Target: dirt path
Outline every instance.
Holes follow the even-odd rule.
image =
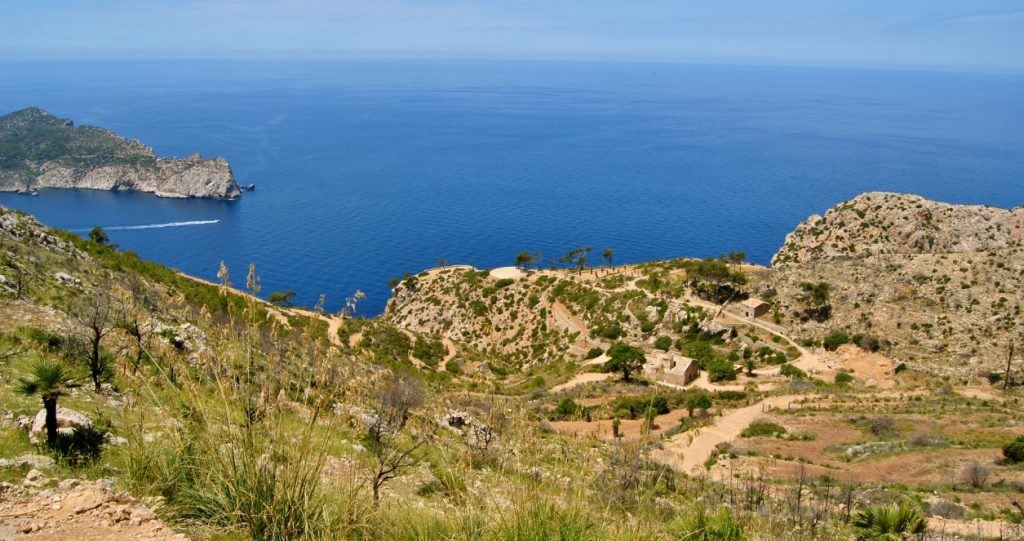
[[[610,373],[585,372],[575,376],[569,380],[561,384],[552,387],[549,391],[553,393],[567,390],[586,383],[593,382],[603,381],[612,377],[614,375]]]
[[[753,405],[733,410],[718,418],[713,425],[702,428],[695,434],[685,433],[675,436],[663,444],[662,448],[651,451],[652,458],[682,472],[691,473],[703,466],[718,444],[736,439],[747,426],[766,413],[766,407],[776,408],[785,407],[802,399],[805,395],[785,395],[787,396],[770,397]]]

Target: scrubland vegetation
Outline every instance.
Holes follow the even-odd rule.
[[[881,539],[1021,536],[1024,448],[1020,402],[1020,364],[1012,360],[992,384],[989,366],[971,376],[945,375],[891,358],[892,344],[872,329],[835,324],[832,305],[844,302],[830,282],[808,279],[791,300],[771,295],[772,276],[737,253],[709,260],[673,260],[614,267],[610,248],[601,253],[605,266],[596,269],[585,246],[561,257],[565,269],[529,270],[541,256],[526,250],[516,258],[517,274],[446,266],[393,281],[395,300],[383,317],[365,319],[290,306],[288,291],[262,302],[258,269],[220,269],[218,285],[197,281],[113,247],[104,235],[86,239],[46,228],[5,209],[0,216],[0,306],[8,316],[0,324],[0,447],[2,491],[13,499],[34,497],[61,479],[107,479],[156,511],[161,521],[190,537],[220,539],[710,539]],[[25,427],[41,409],[82,413],[89,425],[41,431],[32,441]],[[770,311],[757,318],[742,317],[728,306],[749,297],[766,299]],[[36,454],[52,458],[47,484],[30,484]],[[819,325],[827,333],[792,335],[787,323]]]

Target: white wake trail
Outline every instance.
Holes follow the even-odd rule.
[[[136,230],[155,229],[175,227],[181,227],[207,225],[219,223],[219,219],[215,220],[203,220],[193,221],[175,222],[155,224],[120,226],[105,227],[104,229],[108,231],[127,230]],[[88,231],[92,228],[78,229],[77,231]]]

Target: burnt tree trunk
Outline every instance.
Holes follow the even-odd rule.
[[[57,399],[54,397],[47,397],[43,399],[45,414],[45,424],[47,436],[47,445],[51,447],[55,445],[58,435],[57,412]]]

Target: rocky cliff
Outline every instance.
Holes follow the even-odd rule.
[[[773,260],[772,279],[780,314],[797,335],[819,339],[837,329],[879,338],[898,359],[925,363],[955,372],[997,369],[1004,362],[1011,341],[1019,342],[1024,331],[1024,287],[1024,206],[1010,210],[981,206],[945,204],[909,194],[867,193],[805,220],[789,236]],[[803,283],[829,283],[831,315],[822,321],[805,317],[808,302]]]
[[[196,154],[184,159],[157,157],[152,149],[138,141],[127,139],[102,128],[74,125],[72,121],[58,118],[39,108],[28,108],[0,117],[0,191],[32,191],[45,188],[74,188],[108,190],[130,190],[148,192],[164,197],[195,197],[225,199],[239,198],[241,192],[227,161],[222,158],[205,159]]]

